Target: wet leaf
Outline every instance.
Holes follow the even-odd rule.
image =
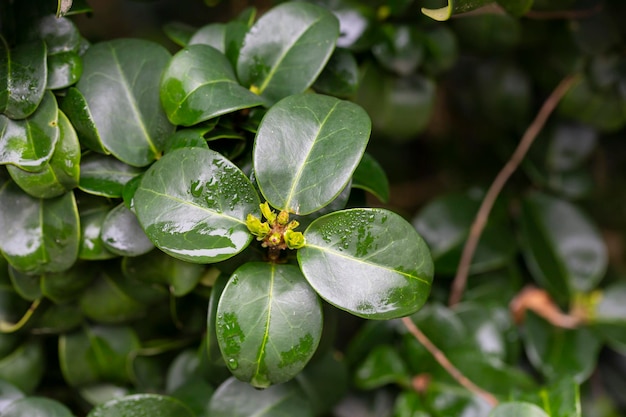
[[[218,305],[216,326],[218,342],[227,365],[236,377],[258,388],[266,388],[271,385],[285,382],[296,376],[304,367],[314,353],[319,343],[322,329],[322,315],[321,306],[315,293],[309,286],[297,267],[289,265],[278,265],[266,263],[247,263],[236,270],[228,282],[222,294]]]
[[[12,384],[8,382],[4,381],[0,381],[0,413],[3,413],[9,404],[19,399],[24,398],[24,393]]]
[[[143,170],[129,165],[113,157],[94,153],[91,153],[84,156],[81,162],[79,188],[87,193],[99,196],[113,198],[118,198],[122,197],[124,185],[129,181],[143,172]]]
[[[520,417],[550,417],[547,413],[537,406],[533,404],[524,402],[505,402],[507,403],[502,403],[497,406],[490,412],[489,417],[509,417],[513,416]]]
[[[211,23],[200,28],[195,31],[188,41],[187,46],[198,44],[208,45],[212,47],[223,54],[225,53],[225,40],[226,24],[222,23]]]
[[[153,42],[135,39],[119,39],[92,45],[83,56],[84,72],[77,86],[84,98],[103,146],[117,158],[130,165],[139,167],[148,165],[160,155],[165,140],[174,130],[162,109],[158,95],[161,75],[171,57],[165,48]]]
[[[19,271],[30,274],[40,274],[46,272],[59,272],[70,268],[76,260],[78,255],[79,235],[79,221],[77,208],[73,193],[67,193],[60,197],[44,200],[36,199],[25,194],[13,182],[9,181],[0,188],[0,230],[4,231],[4,237],[0,241],[0,249],[11,265]]]
[[[368,153],[364,153],[362,158],[353,174],[352,181],[352,187],[365,190],[371,193],[375,196],[382,202],[388,202],[389,198],[389,183],[385,172],[381,165]]]
[[[153,417],[195,417],[192,411],[185,405],[175,398],[154,394],[136,394],[112,400],[97,406],[86,416],[89,417],[110,417],[131,416],[144,414]]]
[[[257,91],[259,95],[269,103],[274,103],[281,99],[290,95],[304,92],[315,80],[329,59],[339,35],[339,23],[331,12],[313,4],[301,2],[289,2],[274,7],[260,18],[249,31],[244,40],[237,63],[237,75],[242,84]],[[310,48],[313,43],[316,48]]]
[[[83,64],[82,59],[76,52],[70,51],[47,56],[47,70],[48,72],[46,89],[56,90],[66,88],[76,83],[81,77],[83,70]]]
[[[321,297],[337,307],[364,318],[387,319],[410,315],[421,308],[429,295],[434,271],[431,257],[426,244],[409,223],[395,213],[381,209],[352,209],[328,214],[314,221],[305,231],[306,244],[298,253],[298,261],[306,278]]]
[[[279,209],[302,215],[311,213],[320,209],[335,199],[348,183],[362,156],[368,141],[370,132],[370,123],[369,118],[363,109],[353,103],[322,95],[303,94],[291,96],[282,100],[271,108],[263,118],[256,137],[253,157],[256,179],[263,195],[271,205]]]
[[[190,45],[175,55],[170,61],[163,75],[160,92],[161,101],[169,119],[174,124],[179,125],[190,126],[221,115],[262,104],[262,100],[256,95],[238,84],[234,71],[224,54],[214,48],[207,45]]]
[[[157,247],[170,255],[186,261],[201,263],[210,263],[227,259],[243,250],[253,239],[245,224],[245,217],[251,213],[260,216],[259,200],[254,188],[243,172],[221,155],[213,151],[196,148],[189,149],[178,149],[165,155],[146,172],[134,196],[135,210],[139,221],[149,238]]]
[[[1,415],[4,417],[74,417],[74,414],[66,406],[59,402],[48,398],[31,396],[31,397],[22,398],[15,401],[8,405]]]
[[[80,234],[79,259],[88,260],[102,260],[116,257],[117,255],[109,251],[104,245],[101,238],[102,225],[108,213],[112,207],[102,202],[103,204],[85,209],[81,207],[79,212],[80,218]]]
[[[110,152],[105,149],[101,139],[89,106],[82,93],[77,88],[70,87],[67,91],[65,96],[60,103],[60,108],[69,118],[80,138],[81,144],[92,150],[100,153],[109,154]]]
[[[342,98],[346,98],[351,96],[357,91],[358,83],[358,66],[354,56],[349,50],[337,48],[332,54],[328,62],[315,82],[313,88],[318,92]]]
[[[109,211],[102,224],[101,235],[100,237],[104,246],[110,251],[118,255],[127,256],[138,256],[147,253],[155,247],[145,234],[139,223],[135,214],[122,203]]]

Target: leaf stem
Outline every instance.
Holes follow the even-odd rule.
[[[485,400],[489,404],[492,406],[496,406],[498,402],[497,398],[492,394],[480,388],[459,371],[449,360],[442,351],[437,348],[428,338],[413,322],[409,317],[403,317],[402,321],[407,330],[432,354],[435,359],[458,383],[471,392]]]
[[[577,79],[576,75],[569,75],[560,82],[543,104],[537,115],[525,132],[511,157],[495,178],[487,192],[472,223],[467,241],[465,243],[459,265],[452,286],[449,302],[450,307],[456,305],[461,299],[466,286],[471,262],[477,247],[479,239],[487,223],[490,213],[497,198],[507,181],[518,168],[535,139],[543,128],[547,120],[565,94]]]
[[[29,320],[33,314],[39,306],[42,300],[41,298],[40,298],[33,301],[31,305],[25,313],[20,320],[15,323],[11,323],[0,319],[0,333],[11,333],[16,331],[22,328]]]

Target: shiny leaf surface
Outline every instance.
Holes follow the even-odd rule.
[[[502,403],[497,406],[490,412],[489,417],[509,417],[513,416],[520,417],[550,417],[547,413],[534,404],[522,402],[505,402],[507,403]]]
[[[3,413],[4,409],[11,403],[19,399],[24,397],[24,393],[12,384],[8,382],[4,381],[0,381],[0,413]]]
[[[338,20],[327,10],[309,3],[299,2],[288,2],[272,8],[257,21],[247,34],[242,45],[237,63],[237,74],[242,84],[252,88],[270,104],[290,95],[304,92],[315,80],[330,57],[339,34]],[[310,48],[313,43],[316,48]]]
[[[224,54],[209,45],[190,45],[175,55],[171,60],[165,70],[161,83],[160,98],[167,115],[172,124],[190,126],[217,116],[262,104],[262,100],[256,95],[238,84],[234,71]]]
[[[60,103],[61,110],[67,115],[78,134],[81,139],[81,144],[94,151],[101,153],[109,154],[103,144],[90,108],[83,94],[77,88],[71,87],[67,91],[65,96]]]
[[[105,247],[110,251],[116,254],[124,256],[138,256],[147,253],[155,247],[145,234],[139,223],[135,214],[122,203],[111,210],[107,215],[102,224],[101,236],[100,237]]]
[[[102,204],[97,206],[85,208],[81,206],[79,211],[80,221],[80,234],[79,259],[88,260],[102,260],[117,257],[115,254],[106,249],[102,241],[101,236],[102,224],[108,213],[112,207],[107,204]]]
[[[78,255],[79,231],[79,220],[76,204],[73,193],[67,193],[60,197],[43,200],[33,198],[22,192],[13,182],[9,181],[0,190],[0,230],[4,230],[4,237],[0,241],[0,249],[11,265],[21,272],[33,274],[38,274],[46,272],[59,272],[70,268],[76,260]]]
[[[66,406],[59,402],[48,398],[34,396],[19,399],[8,405],[1,415],[4,417],[74,417],[74,414]]]
[[[118,198],[122,197],[124,185],[133,178],[144,172],[140,169],[129,165],[113,157],[94,153],[85,155],[81,162],[80,171],[79,189],[88,193],[99,196],[113,198]]]
[[[162,150],[164,140],[173,132],[174,127],[168,122],[159,100],[159,86],[161,75],[170,57],[169,53],[160,45],[148,41],[119,39],[112,41],[99,43],[90,47],[83,57],[84,65],[84,72],[77,86],[84,97],[103,145],[108,151],[127,164],[141,167],[149,164],[159,156]]]
[[[322,298],[339,308],[361,317],[377,319],[388,319],[410,315],[422,307],[429,294],[433,276],[433,264],[426,244],[409,223],[395,213],[381,209],[352,209],[328,214],[314,221],[305,231],[306,244],[298,253],[298,261],[307,280]]]
[[[364,153],[362,158],[353,174],[352,181],[352,187],[365,190],[371,193],[381,201],[386,203],[389,199],[389,183],[385,171],[377,161],[368,153]]]
[[[328,62],[315,82],[312,88],[321,93],[343,98],[351,96],[356,92],[358,84],[358,66],[354,55],[349,51],[345,49],[336,49],[331,56]]]
[[[82,59],[76,52],[70,51],[47,56],[47,63],[47,83],[46,87],[49,89],[56,90],[66,88],[76,83],[81,77],[83,70],[83,66]]]
[[[297,267],[289,265],[277,265],[266,263],[248,263],[236,270],[225,287],[218,304],[216,325],[218,342],[225,360],[232,373],[241,380],[248,382],[257,388],[265,388],[273,384],[279,384],[291,379],[302,370],[314,353],[320,340],[322,328],[322,315],[321,306],[315,293],[308,284]]]
[[[257,181],[262,193],[269,203],[276,208],[298,214],[308,214],[320,209],[332,201],[347,185],[362,156],[368,141],[370,132],[370,121],[363,109],[353,103],[322,95],[303,94],[291,96],[282,100],[271,108],[262,120],[255,141],[253,160]]]
[[[165,155],[146,172],[134,197],[136,214],[147,235],[157,247],[170,255],[186,261],[201,263],[209,263],[227,259],[238,253],[248,245],[252,238],[245,224],[245,217],[251,213],[259,216],[259,200],[254,188],[245,175],[232,163],[216,152],[197,148],[179,149]]]
[[[86,417],[111,417],[148,415],[152,417],[195,417],[192,411],[185,405],[175,398],[154,394],[137,394],[112,400],[96,407]]]

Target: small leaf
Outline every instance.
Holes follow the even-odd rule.
[[[0,360],[0,379],[9,382],[27,394],[32,393],[39,384],[44,373],[45,368],[44,363],[44,351],[39,341],[31,340],[20,346],[11,353]]]
[[[152,165],[144,175],[134,197],[136,214],[147,235],[157,247],[170,255],[186,261],[201,263],[210,263],[228,259],[243,250],[253,240],[245,224],[245,219],[248,214],[259,214],[259,199],[253,186],[244,174],[232,163],[216,152],[197,148],[173,150]]]
[[[211,400],[209,411],[210,417],[248,417],[253,416],[260,417],[295,416],[302,417],[314,417],[311,405],[296,383],[288,383],[270,387],[264,390],[257,390],[250,385],[233,378],[229,378],[216,391]]]
[[[193,34],[189,40],[187,46],[198,44],[201,44],[211,46],[223,54],[225,53],[225,40],[226,24],[220,23],[212,23],[202,27],[193,33]]]
[[[88,260],[102,260],[116,257],[117,255],[106,249],[101,239],[102,224],[111,208],[108,204],[102,204],[94,207],[81,208],[79,213],[80,217],[80,234],[79,259]]]
[[[84,97],[101,141],[105,148],[120,160],[130,165],[139,167],[148,165],[160,155],[165,140],[174,130],[162,109],[159,98],[159,84],[162,73],[171,57],[165,48],[153,42],[135,39],[119,39],[92,45],[83,56],[84,72],[76,87]]]
[[[100,136],[90,109],[82,93],[76,88],[70,87],[67,91],[65,96],[60,105],[61,110],[67,115],[78,134],[80,138],[81,144],[92,150],[100,153],[109,154],[102,142]]]
[[[26,300],[31,301],[41,298],[40,281],[41,277],[38,275],[28,275],[20,272],[9,266],[9,272],[13,286],[13,288],[20,296]]]
[[[195,417],[192,411],[185,405],[178,400],[171,397],[154,394],[136,394],[112,400],[97,406],[86,416],[89,417],[113,417],[143,415],[154,417]]]
[[[76,300],[91,283],[95,275],[97,268],[97,264],[77,262],[69,270],[58,273],[46,273],[41,276],[40,286],[42,295],[48,298],[58,304],[67,303]]]
[[[105,247],[110,251],[118,255],[127,256],[138,256],[146,253],[152,250],[154,246],[143,231],[134,213],[127,208],[122,203],[111,210],[107,215],[102,224],[101,239]]]
[[[15,401],[8,405],[1,415],[4,417],[37,417],[41,416],[50,417],[74,417],[74,414],[64,405],[57,401],[48,398],[31,396],[31,397],[22,398]]]
[[[193,35],[196,32],[197,28],[181,22],[170,22],[163,25],[163,30],[167,37],[176,44],[182,47],[186,46]]]
[[[0,413],[3,413],[9,404],[19,399],[24,398],[24,393],[12,384],[6,381],[0,380]]]
[[[513,416],[518,417],[551,417],[545,411],[533,404],[524,402],[506,402],[498,405],[490,412],[489,417],[509,417]]]
[[[56,16],[58,17],[66,15],[70,10],[72,7],[73,0],[57,0],[57,9]]]
[[[322,315],[321,306],[315,292],[311,289],[296,266],[264,263],[247,263],[236,270],[228,282],[220,298],[217,313],[217,338],[224,358],[232,373],[239,379],[251,383],[254,387],[263,388],[288,381],[300,372],[315,352],[320,340],[322,327]]]
[[[379,388],[386,385],[395,383],[401,386],[407,386],[410,381],[410,376],[406,367],[396,348],[389,345],[379,345],[374,348],[362,364],[356,369],[355,378],[355,384],[359,389],[368,390]]]
[[[111,198],[118,198],[122,197],[124,185],[129,181],[143,172],[141,169],[128,165],[116,158],[93,153],[87,155],[81,160],[79,188],[87,193],[99,196]]]
[[[51,92],[47,92],[34,113],[24,120],[12,120],[0,114],[0,164],[13,164],[25,170],[33,172],[41,170],[50,159],[59,136],[58,119],[58,109],[56,100]]]
[[[346,98],[352,96],[357,90],[359,74],[358,71],[358,65],[354,56],[349,50],[337,48],[333,53],[320,75],[316,80],[313,87],[318,92],[342,98]]]
[[[72,51],[78,51],[81,37],[79,31],[72,20],[62,17],[57,17],[51,14],[38,19],[32,35],[41,39],[46,43],[48,55],[52,55]]]
[[[59,196],[73,189],[78,185],[80,168],[80,145],[75,130],[63,112],[58,112],[59,138],[51,159],[40,171],[32,172],[25,171],[15,166],[10,165],[7,167],[9,173],[18,186],[30,195],[37,198],[50,198]]]
[[[382,202],[387,203],[389,199],[389,183],[385,172],[379,163],[368,153],[364,153],[363,157],[353,174],[352,181],[352,188],[359,188],[370,192]]]
[[[272,206],[292,213],[304,215],[319,210],[336,198],[348,183],[362,156],[368,141],[370,132],[370,123],[369,118],[363,109],[353,103],[322,95],[304,94],[289,97],[272,106],[263,119],[257,134],[254,148],[253,157],[256,179],[263,195]]]
[[[226,57],[221,52],[207,45],[190,45],[178,53],[172,58],[163,75],[160,92],[161,101],[169,119],[174,124],[188,126],[228,113],[262,104],[262,100],[257,96],[239,85],[234,72]]]
[[[433,265],[427,246],[411,225],[395,213],[381,209],[351,209],[326,215],[315,220],[305,231],[306,246],[298,251],[298,261],[306,278],[321,297],[337,307],[364,318],[387,319],[410,315],[422,307],[429,294],[433,276]]]
[[[274,103],[281,99],[290,95],[304,92],[315,80],[329,59],[339,35],[339,23],[331,12],[313,4],[301,2],[289,2],[274,7],[260,18],[247,34],[242,45],[237,63],[237,74],[243,86],[252,87],[269,103]]]
[[[0,249],[11,265],[21,272],[32,274],[38,274],[46,272],[58,272],[66,270],[72,266],[78,257],[79,233],[79,221],[77,208],[73,193],[67,193],[60,197],[45,200],[35,199],[23,193],[13,182],[9,181],[0,188],[0,228],[4,235],[0,242]]]
[[[47,69],[48,73],[46,89],[56,90],[66,88],[76,83],[81,77],[83,70],[83,65],[82,58],[74,51],[60,53],[48,56],[47,61]]]
[[[496,0],[448,0],[448,5],[444,7],[437,9],[422,8],[421,10],[423,14],[437,21],[444,21],[449,19],[452,15],[471,11],[493,2]]]
[[[3,38],[0,41],[0,69],[9,72],[0,76],[4,78],[0,84],[0,87],[5,88],[2,84],[6,84],[7,92],[0,93],[0,112],[12,119],[23,119],[33,114],[44,97],[47,76],[46,65],[46,45],[41,40],[22,44],[10,51]],[[0,117],[0,127],[3,122]],[[0,132],[5,130],[1,127]]]

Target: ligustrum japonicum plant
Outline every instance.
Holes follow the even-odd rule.
[[[434,265],[424,242],[410,223],[387,209],[361,208],[356,190],[367,190],[384,200],[388,192],[385,175],[374,159],[365,153],[371,129],[370,117],[358,105],[331,95],[330,84],[355,89],[355,59],[335,48],[339,33],[339,21],[329,10],[306,2],[289,2],[275,7],[257,19],[253,8],[226,25],[211,25],[192,34],[171,26],[168,33],[182,48],[173,55],[158,43],[136,39],[120,39],[90,44],[63,13],[85,11],[81,4],[35,0],[22,2],[2,1],[2,36],[0,46],[0,244],[2,268],[2,349],[22,359],[20,371],[0,368],[0,376],[29,394],[41,380],[45,334],[58,336],[58,353],[63,379],[93,405],[114,395],[89,388],[103,384],[150,386],[150,376],[156,372],[152,356],[187,347],[204,332],[203,360],[214,376],[228,369],[236,378],[260,389],[287,382],[301,373],[322,340],[325,313],[337,308],[367,319],[385,320],[410,315],[421,308],[429,295]],[[159,399],[148,395],[143,400],[145,409]]]

